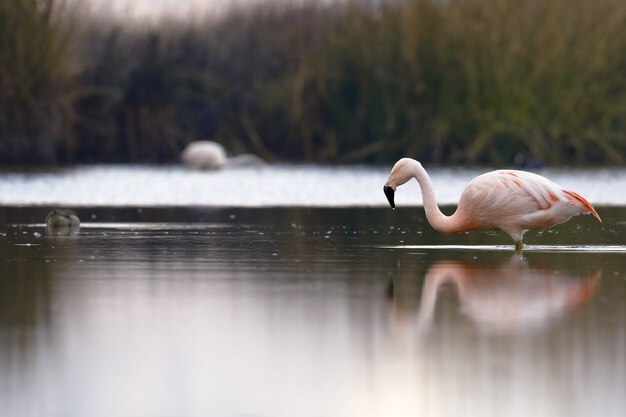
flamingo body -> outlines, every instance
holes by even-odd
[[[196,141],[188,144],[181,154],[182,161],[189,166],[201,170],[218,170],[226,167],[243,166],[252,166],[261,167],[266,163],[259,157],[252,154],[245,154],[232,157],[229,158],[223,146],[218,143],[211,141]]]
[[[451,216],[444,216],[436,205],[434,191],[429,176],[419,162],[409,158],[403,158],[395,164],[385,185],[384,190],[393,208],[395,204],[393,200],[395,189],[412,178],[416,178],[421,187],[427,219],[434,229],[443,232],[458,232],[474,230],[500,229],[509,235],[516,243],[517,247],[521,249],[523,236],[527,230],[542,230],[564,222],[577,214],[592,214],[600,221],[600,217],[592,205],[577,193],[562,187],[542,176],[524,171],[512,170],[497,170],[483,174],[473,179],[463,191],[456,212]]]
[[[228,159],[225,149],[218,143],[210,141],[196,141],[189,144],[183,151],[180,158],[188,165],[201,170],[215,170],[223,168],[226,164]]]

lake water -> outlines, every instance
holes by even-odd
[[[91,166],[52,171],[0,172],[0,415],[15,416],[410,416],[517,416],[623,416],[626,412],[626,211],[625,170],[548,170],[540,172],[580,193],[597,205],[603,224],[586,215],[541,233],[528,232],[524,255],[514,254],[509,237],[499,232],[441,235],[433,232],[424,217],[417,183],[397,191],[398,210],[389,210],[381,188],[390,168],[290,166],[230,169],[217,172],[195,172],[180,166]],[[455,203],[466,183],[482,169],[429,169],[441,204]],[[55,206],[74,207],[82,220],[82,228],[68,233],[46,231],[42,224],[48,211]]]
[[[515,255],[508,237],[499,232],[477,232],[445,236],[432,232],[420,208],[346,207],[183,207],[104,207],[83,202],[76,209],[84,224],[77,233],[48,233],[41,223],[50,207],[0,206],[0,415],[16,417],[75,416],[259,416],[625,416],[626,408],[626,208],[597,207],[604,223],[583,215],[546,232],[526,234],[527,251]],[[383,198],[378,177],[375,191]],[[295,189],[286,188],[279,194],[290,195]],[[42,179],[36,173],[26,180]]]

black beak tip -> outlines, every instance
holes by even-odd
[[[394,191],[392,187],[388,186],[384,186],[383,189],[384,193],[386,196],[388,200],[391,207],[395,209],[394,195]]]

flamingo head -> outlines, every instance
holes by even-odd
[[[421,165],[418,161],[408,158],[401,158],[394,166],[383,188],[383,190],[392,208],[395,208],[394,196],[396,188],[406,183],[414,176],[416,164]]]

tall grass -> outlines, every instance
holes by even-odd
[[[33,163],[51,163],[68,156],[76,146],[72,127],[76,64],[72,59],[70,34],[68,21],[58,21],[59,5],[53,0],[12,0],[0,2],[0,163],[28,162]]]
[[[269,160],[348,162],[390,162],[406,154],[429,162],[510,164],[519,154],[551,163],[624,163],[626,154],[626,2],[618,0],[429,0],[409,0],[373,7],[358,3],[328,5],[262,6],[236,10],[220,18],[135,27],[121,21],[86,18],[80,31],[69,32],[49,11],[53,1],[19,0],[22,5],[37,5],[27,11],[37,30],[2,24],[18,9],[0,5],[0,56],[12,62],[18,57],[28,63],[18,68],[1,66],[0,141],[3,162],[82,161],[174,161],[187,141],[202,139],[218,140],[234,153],[252,151]],[[70,44],[78,42],[82,72],[76,76],[67,52]],[[11,91],[23,84],[40,86],[27,88],[30,104],[21,103]],[[17,110],[23,120],[41,120],[36,123],[15,123],[9,115]],[[16,34],[32,36],[28,43],[15,43]],[[28,154],[38,148],[37,158]],[[37,39],[34,32],[48,34]]]
[[[519,152],[554,164],[566,162],[623,162],[626,154],[626,3],[610,0],[591,1],[475,0],[440,2],[414,0],[401,7],[389,6],[374,14],[352,14],[324,48],[323,61],[313,77],[320,76],[317,98],[332,119],[323,131],[329,134],[338,126],[342,145],[335,156],[390,160],[406,153],[437,162],[510,163]],[[317,118],[305,124],[314,126],[321,121]]]
[[[436,16],[427,19],[439,21],[431,31],[440,43],[431,54],[436,57],[428,63],[437,67],[442,87],[438,92],[438,110],[433,122],[442,130],[434,138],[449,138],[450,160],[488,161],[503,162],[520,150],[551,163],[597,161],[623,163],[625,154],[626,79],[623,75],[626,68],[626,3],[611,0],[543,1],[531,0],[506,1],[500,0],[471,0],[447,3],[445,7],[434,6],[426,2],[414,2],[408,17],[410,26],[424,27],[427,23],[419,19],[432,13]],[[412,50],[429,47],[423,43]]]

